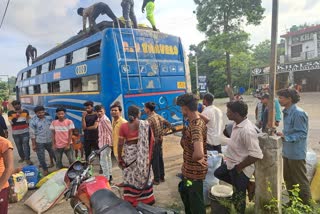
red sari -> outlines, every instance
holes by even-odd
[[[140,131],[136,132],[129,130],[128,123],[125,123],[121,125],[119,134],[119,138],[124,139],[124,155],[123,159],[127,167],[123,169],[124,185],[124,199],[129,202],[135,207],[140,202],[151,205],[155,203],[155,199],[153,193],[153,185],[152,181],[153,175],[150,165],[151,165],[152,152],[154,141],[153,135],[149,125],[148,121],[139,120],[139,130]],[[137,140],[138,140],[137,144],[126,144],[127,141]]]

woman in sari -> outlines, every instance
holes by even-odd
[[[129,202],[135,207],[140,202],[151,205],[155,203],[155,199],[153,193],[153,185],[152,178],[153,176],[151,168],[152,148],[153,148],[154,140],[152,132],[147,121],[140,120],[140,111],[138,107],[134,106],[130,106],[128,109],[128,122],[121,125],[119,133],[118,155],[119,159],[118,158],[119,166],[123,169],[124,185],[124,199]]]

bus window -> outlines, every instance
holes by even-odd
[[[100,55],[100,42],[94,44],[89,47],[88,48],[87,55],[87,59],[90,59],[96,57]]]
[[[93,76],[82,77],[82,91],[98,91],[99,89],[98,79],[98,75],[91,75]]]
[[[61,68],[65,66],[65,60],[66,56],[62,56],[62,57],[56,59],[56,62],[55,69],[57,69]]]
[[[34,87],[33,86],[29,86],[28,89],[28,94],[32,94],[30,95],[34,94]]]
[[[48,84],[41,84],[40,86],[41,90],[41,93],[48,93]]]
[[[40,94],[41,92],[40,85],[35,85],[33,86],[34,94]]]
[[[60,92],[60,85],[58,81],[56,82],[52,82],[51,85],[51,92]],[[49,92],[50,94],[50,90],[49,88]]]
[[[81,92],[82,90],[82,80],[81,78],[77,78],[75,79],[71,79],[71,82],[72,92]]]
[[[56,59],[55,59],[49,62],[49,71],[55,70],[56,63]]]
[[[72,53],[68,53],[70,54],[67,54],[65,60],[66,58],[65,64],[66,66],[72,64]]]
[[[63,80],[62,81],[61,80],[59,84],[60,88],[60,92],[70,92],[70,80]]]
[[[85,59],[86,61],[87,53],[87,47],[83,48],[82,48],[73,52],[73,57],[72,62],[73,64],[84,61]]]
[[[26,78],[30,78],[31,76],[31,70],[29,70],[28,69]]]
[[[24,88],[20,88],[20,93],[21,95],[25,95],[29,94],[28,89],[27,87],[22,87]]]
[[[18,79],[23,80],[24,73],[21,73],[20,76],[20,78]]]
[[[49,71],[49,63],[46,63],[42,65],[42,73],[45,73]]]
[[[37,65],[36,75],[40,75],[41,73],[42,66],[40,64],[38,67]]]
[[[31,77],[38,75],[36,73],[37,68],[33,68],[31,71]]]

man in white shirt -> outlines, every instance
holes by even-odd
[[[226,163],[222,165],[216,170],[214,174],[217,178],[233,185],[235,190],[233,196],[233,202],[238,213],[243,214],[245,213],[246,201],[246,191],[249,181],[255,170],[254,163],[259,159],[263,159],[263,154],[259,146],[258,135],[254,124],[247,119],[248,108],[247,104],[242,101],[235,101],[227,103],[227,115],[228,119],[234,121],[233,127],[230,140],[228,143],[228,147],[225,155]]]
[[[210,151],[218,151],[218,153],[222,153],[220,140],[222,132],[223,126],[223,114],[221,110],[215,106],[213,104],[214,99],[214,95],[210,93],[208,93],[204,95],[203,100],[203,104],[206,106],[201,114],[203,116],[205,116],[201,118],[204,119],[206,123],[207,129],[207,150]]]

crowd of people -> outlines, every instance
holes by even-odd
[[[100,155],[101,172],[111,183],[112,179],[112,151],[123,174],[123,182],[116,184],[124,189],[124,199],[135,206],[140,202],[152,205],[155,201],[153,186],[165,181],[165,173],[162,146],[164,134],[169,130],[175,130],[170,123],[155,112],[157,104],[153,102],[144,103],[144,111],[147,115],[147,120],[141,120],[141,110],[136,106],[130,106],[127,111],[128,121],[122,118],[122,108],[119,102],[112,104],[109,108],[112,117],[111,121],[106,115],[107,109],[101,105],[95,105],[91,100],[84,103],[85,110],[82,116],[82,128],[84,135],[82,140],[79,130],[75,128],[73,122],[65,117],[66,109],[57,107],[55,120],[46,114],[44,106],[37,106],[34,110],[36,115],[31,119],[27,110],[22,109],[19,101],[12,101],[13,110],[8,112],[8,116],[12,129],[12,135],[20,158],[19,163],[33,164],[30,159],[30,153],[29,138],[31,138],[32,148],[36,153],[44,174],[49,174],[48,169],[55,164],[57,169],[63,168],[62,157],[65,153],[70,164],[77,158],[82,159],[84,154],[87,159],[91,151],[109,145]],[[203,195],[203,183],[208,170],[207,151],[212,150],[222,153],[221,144],[227,144],[227,148],[224,154],[224,160],[214,173],[215,177],[232,185],[234,189],[233,200],[234,206],[238,213],[245,213],[246,203],[246,193],[254,193],[254,185],[250,180],[255,170],[254,163],[264,157],[259,145],[258,135],[265,125],[266,106],[268,95],[263,94],[261,98],[262,110],[258,105],[256,110],[257,126],[247,118],[248,106],[243,100],[235,100],[227,103],[227,116],[231,123],[223,130],[222,110],[213,105],[214,97],[210,92],[203,97],[203,105],[199,108],[199,99],[196,95],[188,93],[177,97],[177,104],[181,109],[184,119],[184,125],[180,143],[183,149],[182,181],[178,184],[178,189],[185,208],[185,213],[206,213]],[[300,184],[300,197],[305,204],[309,204],[311,198],[309,182],[306,176],[306,160],[308,125],[308,116],[302,109],[296,106],[300,99],[299,93],[293,89],[284,89],[279,91],[276,102],[283,107],[283,131],[276,134],[283,139],[284,180],[288,190],[292,189],[295,184]],[[0,184],[1,188],[0,197],[7,192],[7,181],[13,166],[13,148],[7,133],[0,140]],[[45,150],[49,153],[50,165],[46,165]],[[276,114],[276,126],[281,122],[281,111],[280,116]]]

